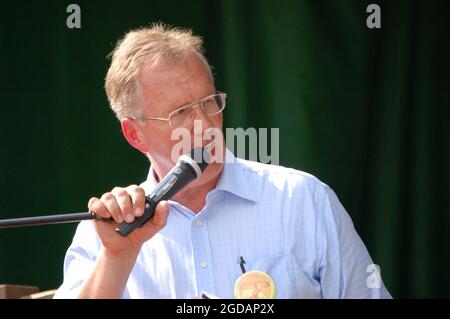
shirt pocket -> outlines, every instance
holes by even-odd
[[[246,261],[245,265],[246,271],[262,271],[269,275],[275,283],[277,299],[297,299],[304,298],[308,299],[315,298],[321,298],[320,287],[320,283],[313,278],[312,272],[303,270],[301,265],[297,263],[293,255],[286,254],[278,256],[265,258],[252,261]]]

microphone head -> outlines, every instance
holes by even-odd
[[[189,155],[197,164],[202,172],[205,170],[209,163],[210,163],[211,159],[209,152],[204,149],[205,148],[200,147],[196,147],[191,150]]]
[[[198,178],[203,172],[211,161],[211,159],[210,155],[208,151],[201,147],[197,147],[193,149],[188,153],[183,155],[178,159],[178,161],[182,161],[190,165],[190,167],[194,170],[196,174],[196,178]]]

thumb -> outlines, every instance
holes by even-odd
[[[166,201],[162,201],[157,204],[155,211],[155,214],[151,220],[151,223],[156,227],[160,229],[164,227],[166,225],[169,209],[169,203]]]

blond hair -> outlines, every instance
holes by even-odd
[[[133,30],[125,34],[123,38],[119,40],[115,48],[111,54],[112,58],[110,67],[107,73],[105,81],[105,89],[110,106],[117,118],[131,117],[132,118],[140,116],[142,111],[138,106],[133,104],[136,96],[137,82],[142,66],[147,63],[153,66],[181,63],[190,55],[194,54],[206,65],[212,78],[211,68],[208,63],[204,55],[203,42],[201,37],[194,35],[191,30],[171,27],[160,23],[149,26]]]

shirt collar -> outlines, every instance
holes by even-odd
[[[220,177],[215,189],[211,191],[224,191],[247,200],[255,202],[256,198],[254,193],[243,171],[242,165],[229,149],[227,147],[224,166]],[[155,188],[158,183],[156,177],[153,167],[151,165],[149,171],[146,181],[142,185],[147,195]]]
[[[244,173],[241,162],[235,157],[231,151],[227,147],[224,166],[222,172],[215,190],[219,190],[227,192],[239,197],[255,202],[256,198],[251,186],[248,181]]]

